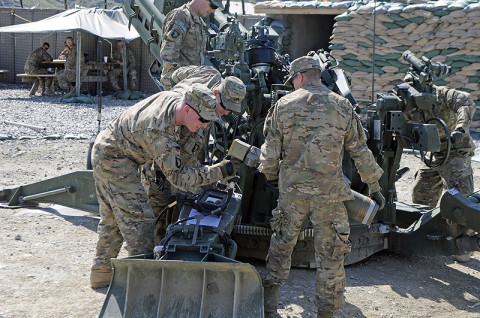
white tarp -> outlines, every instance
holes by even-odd
[[[125,15],[122,9],[110,10],[91,8],[86,9],[71,9],[45,19],[39,21],[9,26],[0,27],[0,32],[19,33],[42,33],[59,32],[82,31],[96,35],[103,38],[122,40],[129,42],[139,37],[139,35],[133,26],[128,30],[128,19]]]

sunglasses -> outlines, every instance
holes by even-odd
[[[214,4],[211,0],[209,0],[209,5],[212,10],[216,10],[218,7],[218,6]]]
[[[195,108],[191,105],[187,103],[185,104],[190,107],[199,117],[199,121],[202,123],[209,123],[209,120],[204,119],[196,109],[197,108]]]
[[[307,71],[300,71],[298,72],[293,76],[289,82],[293,87],[293,81],[295,78],[296,77],[297,77],[299,73],[302,74],[306,72]]]

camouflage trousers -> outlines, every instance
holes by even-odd
[[[161,179],[161,177],[157,175],[153,165],[147,163],[141,167],[141,173],[142,183],[147,193],[148,198],[155,216],[158,216],[172,201],[173,203],[174,196],[177,191],[166,179]],[[156,246],[165,236],[167,226],[172,221],[170,213],[164,213],[162,217],[158,221],[155,227],[154,234],[154,241]]]
[[[427,205],[433,208],[438,205],[442,194],[451,188],[455,188],[460,191],[463,195],[468,195],[472,194],[474,190],[473,177],[473,170],[471,166],[471,156],[460,156],[452,154],[444,165],[441,167],[433,169],[427,167],[419,169],[415,174],[415,178],[412,196],[412,202]]]
[[[24,70],[25,70],[25,73],[30,74],[48,74],[48,70],[44,68],[40,68],[28,67],[26,66]],[[46,86],[47,88],[51,87],[52,83],[52,78],[47,78],[45,79],[40,79],[40,83],[39,85],[42,90],[43,93],[44,91]]]
[[[74,71],[63,69],[57,73],[57,77],[58,83],[61,89],[65,91],[71,91],[73,87],[71,83],[76,81],[76,74]]]
[[[153,252],[154,247],[153,236],[155,218],[144,188],[141,181],[138,165],[127,158],[112,158],[104,157],[102,151],[95,145],[93,149],[92,158],[93,169],[101,220],[98,225],[98,239],[93,268],[103,267],[111,264],[110,259],[117,257],[124,239],[127,244],[128,254],[135,255]]]
[[[108,72],[108,77],[109,81],[114,88],[116,87],[120,87],[118,83],[119,79],[120,80],[123,75],[123,69],[121,68],[116,68]],[[137,71],[134,69],[129,69],[131,70],[127,70],[127,75],[128,81],[130,85],[131,90],[135,91],[138,89],[137,76]]]
[[[345,207],[342,202],[324,203],[300,200],[280,196],[277,208],[272,211],[271,225],[273,232],[267,257],[267,273],[263,281],[264,286],[282,285],[288,277],[291,265],[291,256],[303,223],[308,216],[314,227],[315,258],[317,270],[316,275],[316,298],[318,309],[334,312],[345,304],[344,293],[346,282],[344,267],[344,258],[352,250],[348,239],[350,231],[348,219]]]

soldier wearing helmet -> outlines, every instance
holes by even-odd
[[[162,33],[162,43],[160,52],[163,63],[162,75],[160,80],[163,85],[165,90],[169,90],[171,87],[170,79],[173,72],[179,67],[193,65],[199,66],[204,65],[204,57],[206,53],[207,35],[205,32],[205,23],[202,18],[214,13],[217,8],[224,9],[224,7],[221,0],[193,0],[186,4],[169,12],[165,18]]]
[[[93,288],[105,287],[109,285],[112,275],[111,258],[117,257],[123,241],[126,241],[129,255],[145,254],[152,251],[154,246],[153,236],[155,216],[140,178],[139,167],[150,161],[154,161],[161,170],[167,181],[179,189],[187,191],[193,186],[198,187],[214,183],[232,176],[235,168],[230,160],[224,160],[215,165],[191,167],[185,165],[185,156],[182,145],[186,142],[180,138],[186,135],[184,131],[194,132],[207,126],[208,122],[217,118],[215,111],[216,102],[213,93],[205,85],[195,84],[184,94],[172,92],[161,92],[142,101],[125,111],[97,136],[92,152],[92,164],[101,218],[98,228],[98,239],[95,258],[91,273],[90,281]]]

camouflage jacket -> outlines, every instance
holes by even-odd
[[[433,88],[437,98],[437,106],[432,110],[424,111],[413,109],[406,109],[404,113],[407,120],[420,123],[423,123],[430,118],[437,117],[444,121],[451,133],[457,129],[463,129],[465,136],[461,143],[452,144],[451,149],[451,155],[473,155],[475,146],[469,132],[469,130],[475,111],[475,104],[468,93],[444,86],[435,86],[434,84]],[[443,128],[436,123],[440,133],[441,139],[445,136]]]
[[[136,67],[136,63],[134,55],[132,50],[128,48],[126,50],[127,66],[127,70],[130,70],[135,68]],[[115,63],[122,62],[123,60],[122,55],[122,51],[115,50],[112,55],[111,62]],[[124,68],[118,64],[114,66],[116,67],[114,68]]]
[[[163,62],[162,78],[169,78],[174,70],[182,66],[195,65],[203,65],[203,60],[206,50],[207,36],[204,29],[205,25],[204,21],[191,10],[190,2],[168,13],[164,21],[162,41],[160,52]]]
[[[344,98],[332,92],[321,84],[309,84],[283,97],[270,109],[265,122],[264,129],[266,139],[261,149],[261,164],[259,168],[269,180],[279,180],[279,189],[281,194],[292,196],[302,200],[308,200],[328,202],[335,202],[354,199],[349,186],[343,178],[342,163],[344,147],[348,150],[354,160],[363,182],[369,185],[371,193],[380,190],[378,183],[383,171],[376,163],[372,154],[366,144],[366,138],[360,121],[349,102]]]
[[[65,62],[65,70],[73,72],[75,75],[76,73],[77,51],[77,47],[76,44],[73,44]],[[84,60],[82,57],[80,60],[80,68],[82,71],[84,64]]]
[[[181,139],[185,134],[184,127],[175,124],[175,107],[181,99],[181,95],[174,92],[161,92],[146,99],[129,108],[116,118],[97,138],[95,147],[103,149],[103,158],[128,158],[140,166],[153,160],[164,174],[169,182],[177,188],[190,192],[193,186],[199,187],[210,184],[222,179],[221,168],[204,166],[199,164],[195,167],[186,166],[183,159],[187,156],[183,147],[189,147],[188,140]]]
[[[38,69],[45,68],[42,66],[42,62],[49,62],[53,60],[49,53],[42,47],[36,49],[31,53],[27,59],[24,69],[25,72],[28,73]]]
[[[211,89],[221,84],[222,78],[218,70],[211,66],[185,66],[179,68],[173,72],[171,80],[173,88],[170,90],[183,94],[193,83],[202,83]],[[190,133],[190,143],[194,144],[198,147],[196,152],[198,160],[203,161],[205,160],[205,136],[210,129],[211,125],[210,123],[205,130],[201,129],[196,133]]]
[[[66,61],[66,57],[67,58],[70,51],[70,49],[64,48],[64,49],[60,54],[58,58],[61,59],[65,59]]]

